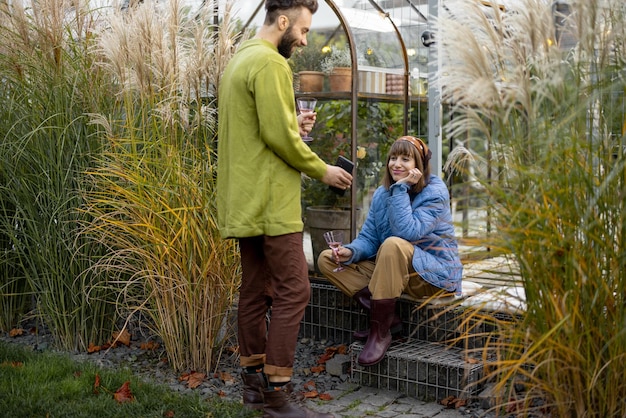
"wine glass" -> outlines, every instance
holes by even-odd
[[[341,271],[344,269],[341,265],[337,251],[339,247],[343,242],[343,231],[337,230],[328,231],[323,234],[326,242],[332,250],[337,263],[338,267],[333,270],[335,272]]]
[[[317,99],[309,97],[302,97],[297,99],[298,108],[302,114],[310,113],[314,112],[317,103]],[[313,141],[313,138],[307,135],[305,135],[302,139],[306,143]]]

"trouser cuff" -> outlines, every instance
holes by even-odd
[[[291,377],[293,374],[293,367],[282,367],[266,364],[265,363],[264,370],[265,374],[269,376],[274,376]]]
[[[260,366],[264,364],[265,362],[266,355],[264,354],[253,354],[255,355],[247,356],[240,356],[240,366],[243,367],[249,367]]]

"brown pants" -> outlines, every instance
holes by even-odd
[[[378,251],[375,261],[367,260],[344,266],[344,270],[337,272],[332,272],[337,266],[330,249],[323,251],[318,258],[318,267],[325,276],[346,295],[351,296],[368,285],[374,300],[397,298],[404,292],[416,298],[435,295],[441,289],[423,280],[415,271],[412,265],[412,260],[414,248],[410,242],[396,237],[390,237],[383,242]]]
[[[242,282],[240,292],[238,312],[238,336],[241,356],[240,361],[242,367],[265,364],[264,370],[266,374],[289,377],[293,374],[294,358],[300,324],[310,297],[310,283],[308,275],[308,267],[302,246],[303,240],[303,233],[294,233],[275,237],[261,236],[239,239],[242,269]],[[267,312],[271,305],[271,320],[267,322]]]

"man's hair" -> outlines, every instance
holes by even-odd
[[[266,15],[264,24],[271,24],[275,22],[277,17],[282,14],[288,14],[294,17],[294,13],[299,14],[301,8],[306,8],[313,14],[318,10],[318,4],[317,0],[266,0],[265,3]]]

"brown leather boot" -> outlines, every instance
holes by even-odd
[[[359,306],[361,306],[369,315],[371,308],[371,293],[368,286],[357,292],[352,296]],[[393,320],[390,328],[392,335],[399,334],[402,330],[402,321],[400,317],[394,312]],[[366,329],[364,330],[358,330],[353,333],[353,338],[358,341],[366,341],[369,335],[370,329]]]
[[[287,383],[282,390],[263,390],[264,402],[264,411],[263,418],[335,418],[330,414],[317,413],[302,406],[297,405],[292,383]]]
[[[395,309],[395,299],[391,299],[371,300],[371,311],[370,332],[367,341],[363,350],[358,357],[358,363],[363,366],[371,366],[380,362],[383,358],[392,341],[390,327],[393,320]]]
[[[267,381],[266,376],[262,372],[251,374],[244,372],[241,373],[241,377],[243,382],[243,403],[245,407],[254,410],[259,410],[263,409],[264,402],[263,395],[263,390],[267,389]]]

